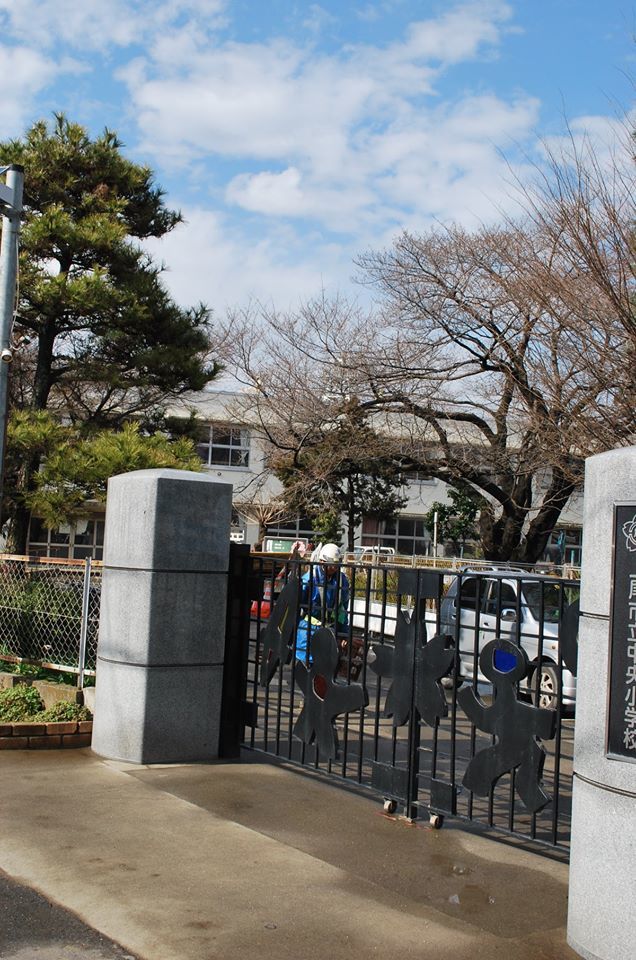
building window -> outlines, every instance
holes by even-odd
[[[582,548],[582,528],[571,528],[561,529],[557,528],[552,532],[544,554],[543,560],[557,564],[566,564],[576,566],[581,566]]]
[[[103,558],[104,519],[91,519],[77,520],[73,525],[62,525],[54,530],[48,530],[39,518],[31,517],[27,550],[29,555],[67,559],[84,559],[88,557],[98,560]]]
[[[400,516],[395,519],[383,521],[366,518],[362,522],[361,546],[371,546],[390,547],[394,549],[396,553],[406,555],[429,555],[431,551],[431,536],[427,530],[421,518],[405,516]]]
[[[239,427],[220,425],[212,425],[206,427],[200,441],[197,445],[197,452],[205,465],[236,469],[245,469],[249,468],[250,435],[247,429]]]
[[[312,542],[314,535],[311,520],[305,517],[297,517],[291,520],[282,520],[276,524],[267,525],[266,532],[268,537],[300,539],[306,539]]]
[[[245,522],[236,508],[232,505],[231,516],[230,541],[241,543],[245,542],[246,533]]]

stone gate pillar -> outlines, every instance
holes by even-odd
[[[232,487],[201,474],[177,470],[163,469],[132,472],[110,478],[108,489],[92,750],[105,757],[140,763],[181,762],[212,759],[218,756],[218,746],[224,650]]]
[[[590,458],[586,463],[581,605],[575,734],[573,806],[568,923],[568,943],[586,960],[631,960],[636,954],[636,447],[615,450]]]

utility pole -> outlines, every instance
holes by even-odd
[[[21,219],[24,177],[24,167],[12,163],[1,172],[6,172],[6,184],[0,183],[0,211],[2,215],[2,234],[0,244],[0,506],[2,502],[5,460],[9,369],[13,356],[11,337],[16,301],[16,286],[18,263],[18,250]]]

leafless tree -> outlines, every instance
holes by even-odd
[[[323,298],[304,305],[295,316],[261,309],[236,313],[232,318],[236,357],[241,375],[251,388],[231,405],[234,419],[253,423],[265,451],[265,473],[274,472],[283,484],[282,503],[287,505],[287,516],[300,514],[331,530],[329,537],[338,539],[339,516],[345,516],[348,547],[352,550],[355,529],[361,515],[392,516],[402,504],[402,454],[399,439],[374,430],[367,411],[359,406],[352,377],[338,353],[332,352],[339,340],[353,330],[360,316],[343,301],[330,302]]]
[[[258,524],[258,533],[257,542],[261,544],[266,536],[268,527],[273,524],[289,516],[289,506],[279,498],[264,499],[260,500],[256,497],[250,500],[240,498],[235,501],[236,510],[249,522]]]
[[[559,317],[562,327],[571,329],[571,349],[580,350],[579,363],[598,381],[601,369],[606,375],[605,391],[600,393],[598,403],[589,407],[588,415],[579,424],[584,449],[605,448],[635,440],[634,403],[636,388],[636,321],[633,302],[636,291],[635,229],[636,221],[636,165],[634,161],[634,130],[628,119],[610,124],[603,139],[568,128],[564,137],[545,146],[545,162],[535,168],[535,178],[515,184],[528,220],[534,230],[541,233],[554,251],[554,261],[528,279],[535,298],[550,311],[555,300],[559,303]]]
[[[291,316],[264,309],[252,315],[234,316],[238,364],[255,391],[259,419],[271,445],[295,454],[315,430],[334,424],[351,398],[374,416],[374,423],[408,463],[476,496],[480,504],[480,534],[486,558],[532,562],[540,557],[565,504],[581,481],[584,457],[634,439],[633,222],[634,218],[633,168],[615,160],[607,166],[596,153],[587,158],[580,152],[566,158],[548,154],[548,171],[534,186],[525,187],[526,218],[470,232],[457,227],[439,227],[419,236],[404,232],[389,250],[367,253],[357,260],[362,279],[378,294],[377,308],[369,315],[341,300],[316,299]]]
[[[405,233],[388,252],[368,254],[359,261],[367,279],[383,291],[386,322],[381,349],[368,357],[367,376],[373,406],[412,417],[413,459],[419,448],[423,466],[443,480],[478,494],[480,501],[480,535],[487,558],[534,561],[543,551],[551,530],[581,477],[581,461],[571,418],[580,404],[599,394],[598,384],[583,383],[576,355],[554,311],[550,314],[531,295],[523,276],[551,255],[542,238],[522,229],[485,229],[472,233],[449,227],[418,238]]]

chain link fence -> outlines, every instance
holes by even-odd
[[[45,668],[78,674],[78,686],[83,686],[85,676],[94,676],[95,671],[101,587],[101,564],[91,559],[73,561],[4,555],[0,557],[0,662],[33,664]]]

